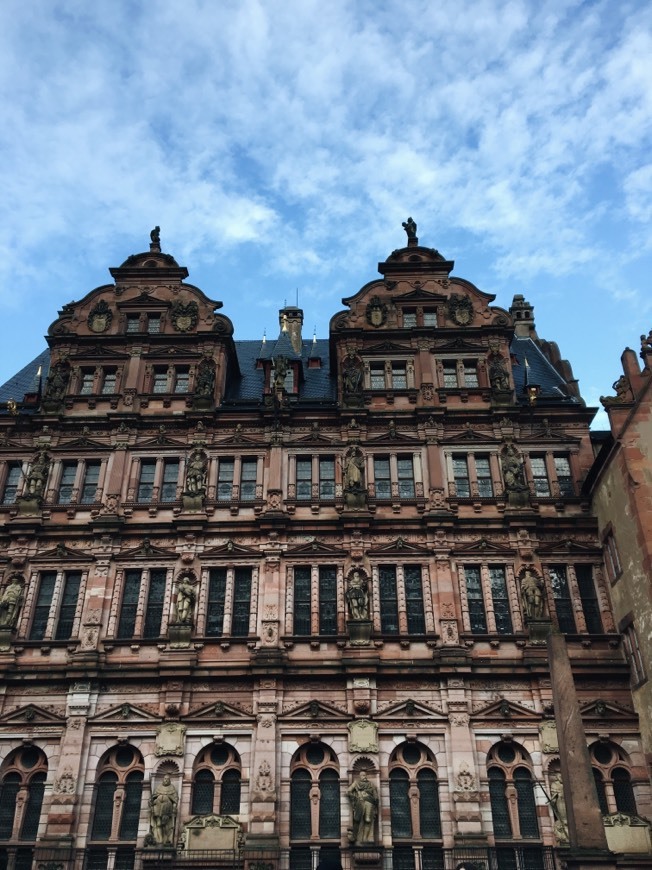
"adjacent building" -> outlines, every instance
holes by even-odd
[[[471,867],[531,870],[555,867],[569,840],[545,640],[552,627],[565,635],[609,843],[622,867],[648,867],[652,800],[638,716],[632,702],[627,634],[624,647],[609,602],[614,580],[604,567],[601,531],[581,486],[594,462],[589,427],[593,415],[556,346],[537,337],[532,306],[519,294],[506,309],[468,281],[452,276],[453,262],[420,243],[409,219],[406,244],[378,265],[381,276],[343,300],[325,339],[303,336],[301,308],[282,308],[276,340],[237,341],[227,308],[198,289],[152,231],[150,248],[110,270],[113,281],[64,306],[48,331],[46,350],[0,389],[0,867],[71,866],[116,870],[145,866],[251,866],[251,870],[376,867],[412,870]],[[616,601],[638,619],[638,604]]]

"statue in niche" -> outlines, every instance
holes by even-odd
[[[39,451],[33,460],[28,473],[25,488],[25,495],[41,499],[43,496],[49,471],[50,462],[48,454],[44,451]]]
[[[156,789],[150,799],[149,805],[150,809],[150,829],[151,839],[155,845],[173,846],[173,841],[177,809],[179,799],[177,790],[171,782],[170,776],[166,774],[162,782]]]
[[[278,356],[273,359],[274,366],[273,373],[273,390],[276,392],[284,390],[286,377],[289,371],[289,361],[284,357]]]
[[[407,221],[403,222],[402,226],[405,231],[407,235],[408,240],[417,239],[417,225],[412,217],[408,217]]]
[[[555,823],[554,828],[555,834],[560,842],[568,842],[567,812],[562,779],[560,772],[556,772],[551,778],[550,791],[550,803],[555,819]]]
[[[524,612],[527,618],[531,620],[541,619],[544,615],[545,610],[544,587],[543,580],[534,573],[530,568],[527,567],[521,580],[521,598]]]
[[[491,359],[488,372],[491,389],[495,392],[505,392],[510,391],[509,377],[505,365],[503,357],[498,353],[493,353]]]
[[[186,493],[193,495],[204,496],[206,492],[208,463],[206,455],[201,449],[195,449],[190,456],[186,472]]]
[[[501,462],[505,487],[508,492],[521,492],[527,490],[522,461],[521,457],[513,444],[509,444],[502,450]]]
[[[45,393],[45,398],[54,401],[58,401],[62,400],[67,390],[70,374],[70,368],[68,364],[59,362],[55,364],[50,371],[46,382]]]
[[[195,590],[188,575],[184,575],[180,580],[177,591],[176,606],[176,621],[181,624],[192,625],[196,595]]]
[[[15,629],[24,599],[24,584],[18,575],[14,575],[4,590],[0,599],[0,628],[4,628]]]
[[[346,452],[344,460],[344,486],[345,490],[359,491],[364,487],[364,458],[361,448],[353,446]]]
[[[346,358],[344,363],[342,375],[343,390],[343,394],[345,401],[360,398],[362,394],[363,380],[363,366],[361,361],[352,351]]]
[[[356,569],[352,573],[349,579],[346,597],[350,616],[352,620],[369,620],[369,605],[368,586],[366,578],[360,571]]]
[[[198,367],[195,389],[195,395],[199,397],[209,398],[213,396],[215,385],[215,366],[211,359],[203,359]]]
[[[349,841],[355,845],[363,845],[373,843],[375,822],[378,810],[378,793],[376,787],[369,781],[367,772],[362,769],[357,780],[348,788],[347,793],[352,809],[353,824],[349,832]]]

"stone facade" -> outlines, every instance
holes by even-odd
[[[450,276],[454,263],[420,244],[412,221],[407,244],[378,266],[382,277],[364,286],[332,317],[328,340],[304,340],[299,308],[283,308],[276,342],[235,342],[232,323],[161,247],[156,231],[149,250],[110,272],[115,281],[62,308],[21,397],[0,388],[0,487],[2,585],[0,589],[0,855],[11,867],[33,860],[84,861],[98,870],[191,860],[210,866],[236,860],[300,870],[345,866],[432,868],[460,866],[553,867],[555,850],[568,844],[563,798],[554,788],[561,769],[545,640],[552,626],[565,634],[589,750],[610,827],[636,826],[640,853],[649,844],[650,787],[623,648],[613,619],[598,527],[580,487],[593,461],[590,419],[567,362],[536,334],[532,307],[519,295],[506,310],[466,280]],[[642,853],[621,866],[647,867]]]

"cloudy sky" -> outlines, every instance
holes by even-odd
[[[0,6],[0,79],[5,120],[0,128],[0,384],[44,348],[43,335],[61,305],[110,280],[107,269],[147,247],[151,226],[161,225],[162,247],[190,269],[190,281],[223,303],[240,339],[278,333],[277,309],[300,298],[307,332],[325,336],[330,316],[364,283],[377,277],[377,263],[405,241],[400,222],[413,215],[421,242],[456,261],[454,273],[497,295],[496,304],[508,307],[515,292],[533,302],[539,336],[559,342],[589,403],[611,392],[624,346],[639,348],[639,334],[652,328],[652,8],[647,0],[567,0],[167,0],[78,0],[5,0]]]

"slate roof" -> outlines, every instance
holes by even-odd
[[[514,360],[513,370],[517,401],[524,403],[528,400],[523,391],[526,370],[525,361],[527,357],[529,383],[538,384],[540,388],[539,401],[568,404],[581,404],[578,399],[567,395],[564,379],[555,369],[532,339],[515,336],[510,347]],[[225,404],[257,403],[261,401],[263,392],[263,369],[257,367],[257,359],[268,359],[282,350],[275,339],[264,343],[258,340],[241,340],[235,342],[241,376],[230,383],[224,400]],[[303,342],[301,356],[303,371],[299,400],[330,403],[336,401],[336,380],[330,374],[328,338]],[[6,403],[11,397],[19,403],[25,394],[33,388],[38,367],[42,366],[43,386],[49,370],[49,350],[46,349],[0,387],[0,403]],[[309,358],[320,357],[321,367],[312,369],[308,365]],[[293,353],[293,358],[297,359],[299,355]],[[8,413],[3,408],[0,413]]]

